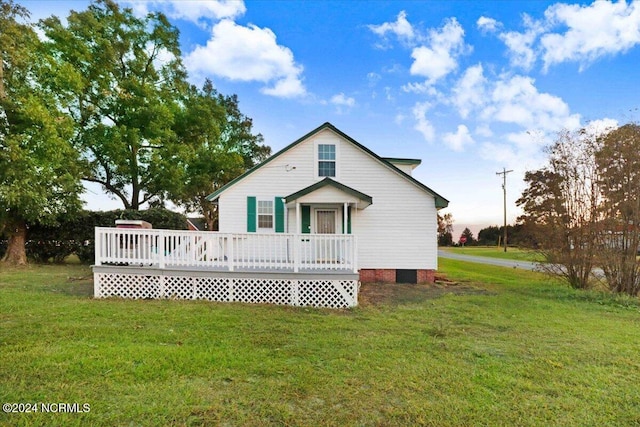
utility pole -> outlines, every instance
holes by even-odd
[[[503,182],[502,186],[503,190],[503,201],[504,223],[504,228],[503,226],[504,234],[503,240],[504,248],[504,252],[507,252],[507,231],[506,196],[506,175],[514,170],[507,170],[503,167],[503,172],[496,172],[496,175],[503,175]]]

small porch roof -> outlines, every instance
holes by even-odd
[[[357,209],[364,209],[373,203],[372,197],[352,188],[338,182],[328,177],[285,197],[285,203],[288,204],[296,201],[314,203],[356,203]],[[329,199],[326,196],[332,197],[326,190],[332,190],[334,197]],[[335,197],[337,192],[341,197]]]

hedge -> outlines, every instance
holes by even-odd
[[[154,228],[181,230],[189,229],[184,215],[161,208],[152,208],[147,210],[83,211],[71,218],[59,218],[57,226],[44,226],[38,225],[29,227],[28,231],[26,248],[27,256],[32,260],[38,262],[61,262],[70,255],[76,254],[82,263],[91,263],[95,258],[95,227],[115,227],[116,219],[139,220],[144,220],[152,224]],[[6,240],[0,240],[0,258],[6,250]]]

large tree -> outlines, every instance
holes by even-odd
[[[40,42],[32,26],[24,21],[28,18],[28,11],[10,1],[0,1],[0,228],[9,238],[8,249],[2,261],[6,263],[26,264],[25,244],[28,224],[53,223],[60,214],[67,214],[81,207],[78,195],[80,191],[78,155],[69,142],[72,132],[71,119],[56,108],[56,103],[51,93],[44,89],[43,81],[52,76],[45,71],[46,56],[40,49]]]
[[[558,138],[548,150],[548,161],[546,167],[525,173],[525,181],[528,186],[516,203],[524,209],[524,215],[519,218],[532,234],[536,247],[544,256],[547,262],[543,264],[549,272],[564,278],[572,288],[589,288],[598,249],[597,229],[600,222],[600,204],[601,198],[598,186],[598,169],[593,156],[597,147],[595,135],[583,131],[573,133],[566,131],[560,133]]]
[[[141,205],[156,198],[161,198],[168,185],[175,183],[180,173],[181,161],[189,150],[175,132],[175,116],[182,106],[187,84],[178,41],[178,32],[161,13],[152,13],[143,18],[136,17],[131,9],[122,7],[110,0],[98,0],[81,12],[72,11],[64,24],[55,16],[40,22],[47,39],[46,45],[53,59],[49,72],[56,77],[52,82],[60,104],[65,105],[76,126],[74,142],[85,158],[86,170],[83,179],[101,184],[105,190],[121,201],[126,209],[139,209]]]
[[[217,206],[206,199],[208,195],[266,158],[271,152],[270,147],[264,145],[262,135],[253,133],[251,120],[239,111],[237,96],[225,96],[218,93],[208,79],[200,90],[192,86],[184,103],[184,109],[176,122],[177,134],[188,140],[191,148],[191,154],[182,171],[181,186],[173,187],[170,193],[171,200],[188,211],[200,213],[205,219],[209,230],[216,230]]]
[[[603,198],[602,208],[604,217],[599,235],[601,243],[600,260],[610,288],[613,292],[625,293],[635,296],[640,293],[640,266],[637,260],[637,255],[640,244],[640,126],[636,124],[628,124],[612,131],[600,139],[600,144],[595,156],[600,172],[600,181]]]

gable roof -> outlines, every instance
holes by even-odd
[[[225,191],[239,181],[258,170],[277,158],[284,153],[306,140],[326,129],[330,130],[351,143],[369,155],[407,180],[435,198],[435,202],[436,208],[444,208],[448,206],[449,201],[425,185],[375,153],[338,129],[329,122],[326,122],[295,141],[279,151],[261,163],[255,166],[211,194],[207,196],[207,200],[212,201],[216,199]]]
[[[372,197],[352,188],[338,182],[327,177],[311,185],[290,195],[285,197],[285,202],[287,203],[296,200],[321,188],[328,186],[330,186],[355,197],[369,204],[372,204]]]

